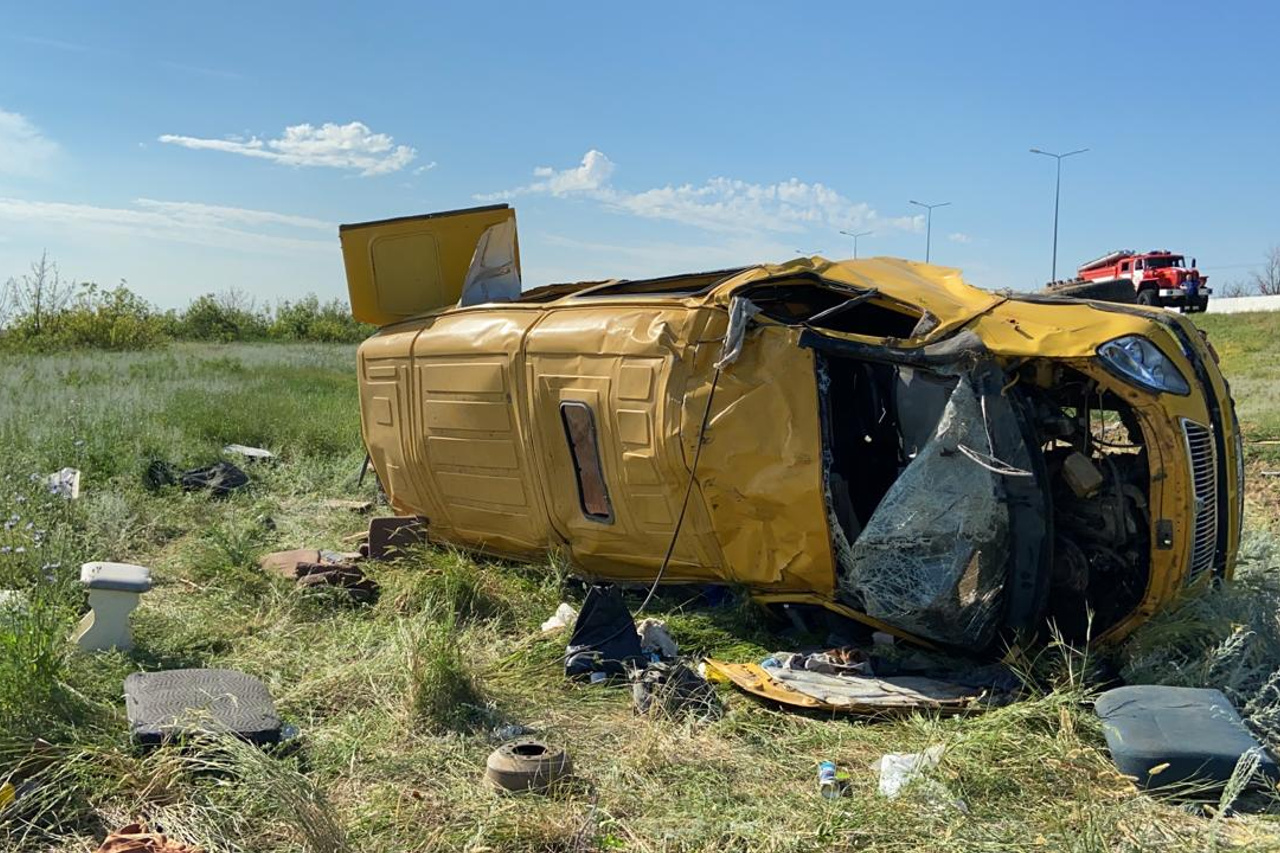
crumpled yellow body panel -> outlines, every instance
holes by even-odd
[[[741,357],[720,375],[698,470],[699,495],[709,509],[727,580],[762,589],[829,594],[834,586],[834,565],[823,485],[820,412],[812,352],[798,347],[798,330],[769,325],[750,333]],[[682,434],[689,459],[706,402],[706,393],[690,394]],[[718,347],[703,356],[715,356]]]

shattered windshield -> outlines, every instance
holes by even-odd
[[[1012,544],[1012,523],[1004,481],[1009,476],[1030,476],[1030,472],[1000,460],[992,437],[989,407],[1003,403],[998,396],[983,395],[971,377],[963,376],[953,387],[931,434],[888,489],[854,540],[837,541],[841,596],[875,618],[938,642],[983,647],[991,640],[999,624]]]

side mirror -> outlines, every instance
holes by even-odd
[[[1197,262],[1195,258],[1193,257],[1191,261],[1191,267],[1193,268],[1197,268]]]

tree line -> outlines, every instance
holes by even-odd
[[[315,294],[269,306],[236,289],[199,296],[182,309],[161,310],[131,290],[123,280],[113,288],[63,278],[56,264],[45,253],[22,275],[8,278],[0,288],[0,350],[45,351],[73,348],[124,350],[151,348],[173,340],[220,342],[270,341],[359,342],[374,331],[374,327],[353,320],[347,302],[337,299],[322,303]]]

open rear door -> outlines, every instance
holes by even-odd
[[[518,248],[515,242],[515,211],[505,204],[339,226],[339,230],[353,315],[357,321],[383,326],[459,303],[478,245],[487,230],[501,225],[493,234],[509,238],[509,253],[515,279],[519,276]]]

